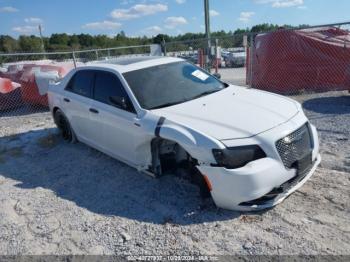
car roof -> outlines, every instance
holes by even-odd
[[[97,61],[86,64],[86,66],[91,67],[91,66],[101,68],[107,68],[116,70],[121,73],[142,69],[159,65],[171,63],[184,61],[183,59],[171,57],[151,56],[138,56],[140,57],[117,58],[109,60]]]
[[[128,65],[137,63],[147,61],[163,58],[160,56],[138,56],[136,57],[127,57],[110,59],[110,60],[101,61],[101,63],[113,64],[122,65]]]

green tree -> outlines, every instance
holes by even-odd
[[[29,36],[25,36],[21,35],[18,40],[18,44],[21,51],[28,52],[40,52],[42,51],[41,46],[41,40],[40,38],[33,35]]]
[[[88,34],[80,34],[76,37],[78,37],[80,46],[82,47],[80,48],[88,48],[93,46],[94,41],[94,37]]]
[[[49,40],[50,45],[60,45],[64,46],[63,45],[67,46],[69,42],[69,36],[65,33],[61,34],[52,34]]]
[[[78,36],[74,34],[75,35],[70,36],[69,39],[68,44],[71,49],[76,50],[80,49],[80,45]]]
[[[168,35],[164,34],[159,34],[153,38],[153,43],[157,44],[161,44],[163,41],[164,40],[166,42],[170,42],[170,37]]]
[[[128,37],[124,31],[120,31],[115,37],[110,37],[106,35],[97,35],[93,36],[88,34],[68,35],[66,33],[58,34],[53,34],[49,37],[44,37],[44,44],[47,51],[81,50],[84,49],[129,46],[147,45],[152,43],[161,44],[163,40],[167,43],[174,42],[170,45],[167,45],[167,50],[195,50],[199,48],[205,48],[206,44],[203,40],[205,37],[205,33],[188,33],[172,36],[165,34],[159,34],[155,37],[151,38],[145,36],[141,37]],[[299,28],[308,26],[302,25],[295,27],[288,25],[281,26],[272,24],[265,23],[253,26],[252,28],[238,29],[233,32],[221,30],[212,32],[211,37],[220,39],[219,45],[223,47],[237,47],[242,46],[243,39],[243,35],[250,32],[255,33],[267,32],[274,31],[280,28]],[[0,35],[0,52],[41,52],[41,41],[39,37],[33,36],[20,36],[18,40],[6,35]],[[145,52],[147,48],[134,48],[132,49],[122,49],[113,51],[112,55],[124,54],[128,52],[130,53]]]
[[[273,31],[277,30],[280,27],[277,25],[269,24],[267,23],[263,23],[265,24],[261,24],[253,26],[250,31],[254,33],[259,33]]]
[[[110,46],[111,39],[106,35],[98,35],[94,37],[94,46],[98,48],[105,48]]]
[[[16,39],[15,39],[10,36],[6,35],[2,35],[1,37],[0,35],[0,52],[11,53],[11,52],[15,52],[18,48],[17,42]]]

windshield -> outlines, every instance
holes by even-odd
[[[227,86],[214,77],[210,75],[201,69],[187,62],[176,62],[142,69],[125,73],[123,75],[141,106],[146,109],[155,109],[169,106],[181,103],[201,97],[221,90]]]

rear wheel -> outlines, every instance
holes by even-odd
[[[63,139],[69,142],[76,142],[76,138],[74,133],[72,129],[68,120],[60,109],[59,109],[55,112],[54,117],[54,119],[57,126],[60,131],[61,134]]]

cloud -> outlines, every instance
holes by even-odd
[[[144,4],[138,4],[133,6],[128,9],[116,9],[111,12],[111,17],[115,19],[125,20],[132,19],[155,14],[159,12],[164,12],[168,10],[168,6],[164,4],[148,4],[150,5]]]
[[[122,0],[120,4],[123,5],[128,5],[134,3],[134,0]]]
[[[274,8],[286,8],[290,7],[301,6],[304,4],[304,0],[255,0],[256,3],[261,4],[272,4],[270,5]]]
[[[149,34],[151,35],[155,35],[160,33],[164,30],[160,27],[158,26],[152,26],[147,28],[143,31],[145,31]]]
[[[305,4],[303,2],[303,0],[281,0],[279,1],[275,1],[272,5],[272,7],[278,8],[282,8],[298,6]]]
[[[0,13],[11,13],[18,12],[19,10],[15,8],[10,6],[8,6],[0,8]]]
[[[184,4],[186,1],[187,0],[174,0],[179,4]]]
[[[96,30],[106,30],[104,31],[114,30],[119,28],[123,25],[120,23],[109,21],[103,21],[101,22],[96,22],[88,23],[82,26],[83,29]]]
[[[299,9],[307,9],[307,6],[303,5],[301,6],[296,7]]]
[[[178,26],[184,25],[188,23],[186,19],[183,17],[168,17],[167,19],[166,17],[165,23],[165,27],[169,29],[173,29],[177,27]]]
[[[35,17],[31,17],[29,18],[25,18],[24,21],[29,24],[39,24],[43,23],[43,20],[40,18]]]
[[[13,26],[12,31],[22,34],[31,34],[38,31],[38,27],[36,26],[32,26],[26,25],[28,26],[22,26],[14,27]]]
[[[40,18],[34,17],[24,18],[24,22],[28,24],[28,25],[21,26],[17,26],[12,28],[12,31],[22,34],[28,35],[29,34],[33,34],[39,31],[38,26],[43,23],[43,20]],[[43,27],[42,30],[44,30]]]
[[[210,10],[209,13],[211,17],[219,16],[220,14],[218,11],[214,10]]]
[[[240,13],[240,17],[237,19],[242,22],[247,23],[251,20],[252,16],[256,15],[255,14],[255,12],[251,12],[252,11],[248,12],[242,12]]]

